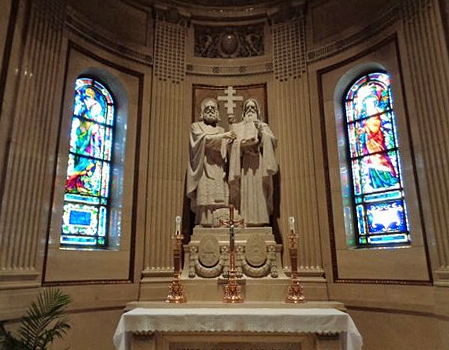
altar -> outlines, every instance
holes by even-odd
[[[210,303],[201,305],[179,304],[167,304],[155,302],[135,303],[137,307],[123,314],[117,327],[113,340],[117,350],[233,350],[362,350],[362,338],[350,316],[346,313],[323,303],[313,302],[300,305],[274,304],[265,305],[261,303],[229,304]]]
[[[173,239],[173,278],[167,289],[166,302],[144,300],[159,300],[155,294],[129,304],[125,313],[121,317],[114,336],[114,344],[118,350],[362,350],[362,338],[350,316],[345,312],[343,304],[331,301],[311,301],[306,298],[298,268],[301,258],[299,254],[300,239],[296,229],[294,216],[288,216],[289,228],[282,231],[273,228],[274,191],[273,178],[278,172],[278,165],[275,158],[276,138],[261,114],[260,104],[255,97],[249,97],[244,101],[242,95],[241,118],[236,122],[232,113],[228,115],[229,131],[220,126],[218,99],[206,96],[198,105],[200,112],[199,121],[192,123],[189,141],[190,156],[187,171],[186,194],[195,217],[195,225],[185,242],[181,215],[176,217]]]

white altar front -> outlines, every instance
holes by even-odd
[[[146,307],[137,307],[123,314],[117,327],[114,337],[114,343],[117,350],[182,350],[186,349],[201,350],[262,350],[307,350],[311,349],[328,350],[362,350],[362,338],[350,316],[345,312],[316,303],[297,305],[263,306],[263,304],[219,304],[196,307],[187,304],[179,305],[156,303],[146,303]]]

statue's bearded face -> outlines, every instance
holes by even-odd
[[[244,111],[244,118],[247,120],[253,120],[251,121],[258,119],[258,112],[256,104],[252,101],[249,101],[249,102],[245,104]]]
[[[217,104],[212,101],[208,101],[204,106],[202,113],[203,121],[206,123],[211,124],[216,123],[219,121],[218,114],[218,108]]]

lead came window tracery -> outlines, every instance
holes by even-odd
[[[356,243],[359,247],[380,246],[385,246],[410,243],[410,236],[401,170],[397,133],[389,74],[376,72],[365,75],[357,80],[349,90],[345,98],[346,129],[349,165],[352,183],[352,202],[357,234]]]
[[[69,155],[64,200],[61,237],[60,242],[62,247],[82,247],[103,248],[108,246],[108,230],[111,174],[114,125],[114,102],[110,92],[98,81],[88,78],[78,78],[75,83],[75,93],[73,113],[70,134]]]

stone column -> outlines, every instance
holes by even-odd
[[[161,288],[168,291],[166,282],[168,277],[173,275],[173,266],[172,238],[175,228],[175,217],[182,214],[184,196],[184,181],[185,167],[179,165],[184,156],[187,143],[185,132],[189,127],[183,124],[184,114],[184,103],[186,91],[184,86],[185,70],[185,46],[187,30],[187,23],[175,13],[169,10],[156,9],[155,40],[153,76],[153,83],[151,97],[151,114],[150,147],[148,167],[148,183],[145,243],[145,265],[143,282],[150,283],[164,282]],[[142,288],[152,288],[150,285]]]
[[[276,124],[275,129],[280,130],[279,135],[282,145],[278,150],[280,169],[280,175],[282,179],[280,213],[284,214],[279,220],[280,229],[283,235],[284,247],[287,241],[288,228],[288,216],[294,216],[296,220],[296,230],[299,235],[299,268],[300,276],[305,280],[317,282],[323,282],[324,271],[322,266],[317,204],[314,167],[314,154],[312,135],[313,122],[310,113],[308,79],[305,55],[306,51],[305,22],[302,8],[291,10],[288,15],[290,19],[280,16],[279,21],[274,17],[272,26],[274,82],[273,91],[269,91],[270,103],[275,103],[275,116],[270,124]],[[284,253],[284,265],[288,270],[290,261],[288,255]]]
[[[412,116],[417,122],[419,131],[414,137],[418,138],[420,147],[414,150],[418,160],[425,164],[419,168],[426,170],[418,175],[426,178],[420,184],[424,190],[427,185],[428,202],[424,207],[425,227],[428,244],[431,248],[436,250],[433,264],[435,284],[449,286],[449,200],[447,196],[449,189],[448,175],[449,169],[449,146],[447,139],[449,132],[449,106],[447,102],[449,94],[449,61],[438,0],[403,0],[402,8],[406,64],[409,71],[407,75],[410,80],[409,85],[415,98],[408,101],[411,106]]]
[[[0,278],[4,287],[40,285],[39,275],[43,261],[52,190],[52,182],[55,154],[53,155],[55,120],[57,123],[60,103],[60,89],[62,78],[60,74],[62,35],[65,12],[65,1],[55,0],[35,0],[33,1],[19,1],[17,16],[17,25],[12,44],[2,112],[0,123],[0,191]]]

